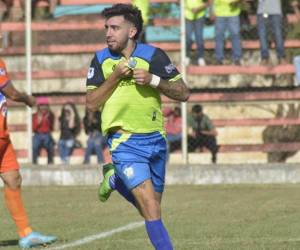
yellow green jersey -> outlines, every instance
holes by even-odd
[[[236,16],[240,15],[241,10],[240,3],[234,0],[214,0],[213,9],[214,7],[214,12],[217,17],[229,17]]]
[[[149,22],[149,13],[150,1],[148,0],[133,0],[132,3],[134,5],[141,11],[144,24],[145,25],[147,25]]]
[[[160,94],[158,90],[147,85],[138,85],[132,77],[128,77],[120,80],[116,88],[108,99],[101,108],[102,112],[101,121],[102,119],[102,130],[105,135],[113,128],[119,127],[131,133],[149,133],[157,131],[164,132],[164,122],[161,107],[161,101]],[[143,69],[164,79],[170,81],[175,81],[181,77],[177,69],[171,62],[168,56],[161,49],[145,44],[137,43],[137,44],[131,56],[131,61],[135,64],[135,68]],[[87,90],[93,90],[99,87],[112,73],[115,67],[120,61],[126,59],[118,54],[106,48],[96,52],[89,69],[87,76]]]
[[[204,16],[206,11],[206,8],[204,8],[201,10],[195,13],[191,10],[194,8],[197,8],[203,5],[208,1],[206,0],[185,0],[185,18],[191,21],[193,21],[200,18]]]

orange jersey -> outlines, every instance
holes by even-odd
[[[2,92],[2,90],[6,85],[10,83],[10,82],[4,61],[0,59],[0,138],[8,138],[9,136],[7,126],[7,103],[6,98]]]

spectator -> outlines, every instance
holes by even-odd
[[[186,60],[186,64],[190,63],[192,44],[192,35],[195,34],[195,39],[197,47],[197,52],[196,54],[197,58],[197,62],[199,66],[205,66],[206,64],[204,58],[204,49],[203,32],[205,20],[205,14],[207,7],[208,9],[209,4],[207,0],[201,0],[197,1],[191,0],[185,0],[185,15],[186,37],[186,53],[187,57]]]
[[[0,23],[4,21],[8,15],[10,7],[8,3],[6,1],[2,0],[0,0]],[[9,44],[9,38],[10,40],[9,32],[7,31],[0,31],[0,38],[1,50],[4,48],[7,48]]]
[[[37,159],[39,155],[42,148],[46,149],[47,153],[48,160],[48,164],[53,164],[53,153],[54,141],[51,134],[53,130],[54,124],[54,115],[49,107],[48,100],[46,97],[37,98],[37,112],[33,114],[32,119],[32,125],[34,134],[33,139],[33,163],[37,165]]]
[[[58,3],[58,0],[48,0],[49,4],[49,18],[52,19],[54,18],[54,13]]]
[[[53,19],[55,10],[58,3],[58,0],[31,0],[32,16],[35,19]],[[17,0],[18,4],[16,5],[20,5],[22,10],[24,16],[25,10],[25,1],[23,0]]]
[[[87,146],[85,153],[84,160],[84,164],[89,164],[90,162],[90,157],[93,152],[95,152],[97,156],[98,163],[100,164],[104,162],[104,160],[102,152],[104,145],[105,138],[102,136],[101,129],[101,113],[98,111],[94,112],[86,110],[85,116],[83,120],[85,132],[88,135]]]
[[[63,163],[69,163],[69,158],[75,146],[76,138],[80,131],[80,119],[76,108],[74,104],[70,103],[68,103],[63,106],[61,113],[61,115],[59,118],[60,126],[60,130],[61,132],[58,146],[60,157]]]
[[[167,138],[169,145],[169,152],[173,152],[175,150],[181,147],[182,131],[182,124],[181,111],[179,107],[175,107],[174,110],[170,109],[165,109],[164,111],[164,115],[166,119],[165,128],[166,128]]]
[[[294,64],[296,73],[295,78],[295,84],[296,86],[300,86],[300,55],[298,55],[294,57]],[[299,4],[298,1],[293,1],[291,4],[293,8],[294,12],[298,22],[296,25],[297,29],[298,28],[297,32],[298,36],[300,32],[299,26],[300,18]]]
[[[283,25],[283,17],[282,13],[281,0],[259,0],[258,4],[257,15],[257,25],[259,38],[260,42],[261,60],[261,65],[269,65],[269,51],[268,38],[268,34],[267,30],[269,25],[271,26],[273,35],[275,41],[277,57],[278,57],[279,63],[283,64],[286,63],[285,57],[284,42],[282,31]]]
[[[215,38],[216,45],[215,49],[215,53],[217,64],[222,65],[224,58],[224,39],[225,33],[228,28],[231,36],[232,52],[232,60],[235,65],[240,65],[241,63],[242,52],[240,34],[240,18],[239,16],[241,12],[241,0],[212,0],[213,4],[212,12],[213,10],[212,18],[216,17],[215,20],[216,37]]]
[[[5,1],[4,0],[0,0],[0,19],[1,23],[3,21],[5,16],[8,11],[8,7]]]
[[[149,19],[150,1],[148,0],[132,0],[132,4],[134,5],[141,11],[143,20],[143,29],[140,35],[139,34],[139,39],[138,41],[142,43],[146,43],[146,29],[149,23]]]
[[[203,113],[203,109],[201,105],[194,105],[192,108],[192,115],[188,117],[189,132],[188,141],[188,145],[189,151],[194,151],[198,148],[206,147],[212,154],[212,160],[211,158],[212,163],[217,163],[217,156],[218,148],[216,138],[217,132],[212,122],[207,115]]]

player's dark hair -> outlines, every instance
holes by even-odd
[[[194,113],[198,113],[202,112],[203,109],[201,105],[199,104],[197,104],[192,107],[192,112]]]
[[[102,11],[101,15],[106,19],[108,19],[115,16],[123,16],[125,20],[129,21],[131,23],[136,27],[137,31],[136,35],[134,37],[135,40],[137,40],[143,28],[143,21],[141,11],[136,7],[131,4],[116,4],[111,7],[107,8],[106,8]]]

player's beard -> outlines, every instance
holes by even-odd
[[[108,48],[112,51],[117,53],[121,53],[124,49],[126,49],[129,43],[129,39],[128,38],[126,39],[122,40],[124,41],[119,41],[119,42],[114,40],[111,45],[110,43],[109,45],[109,42],[107,42]]]

